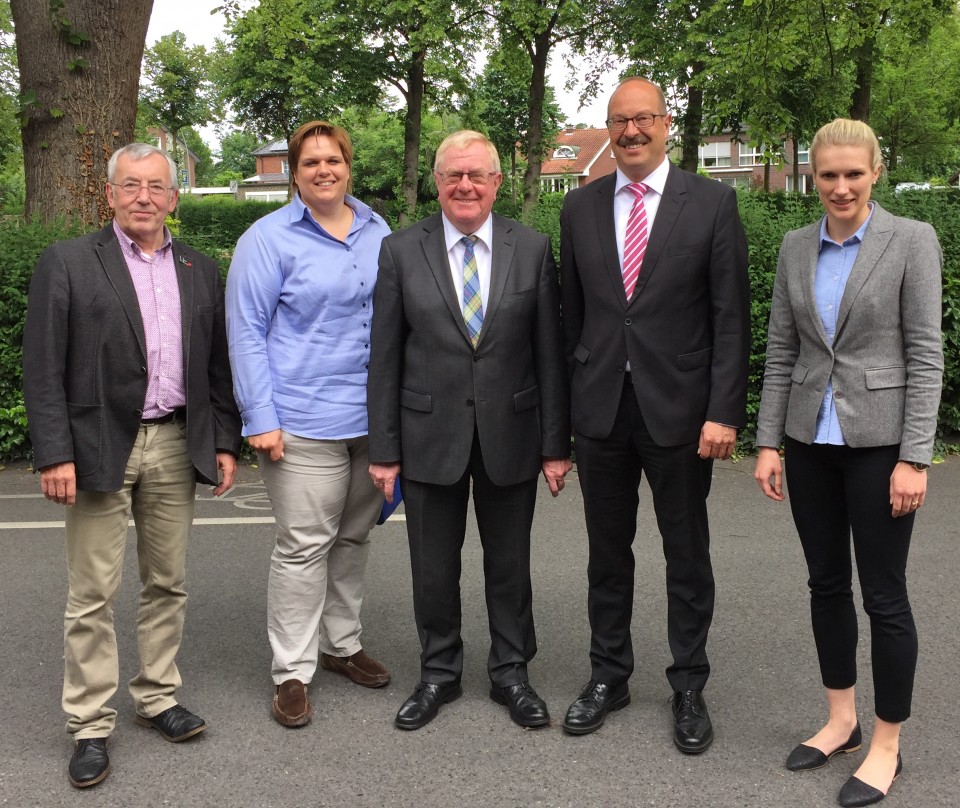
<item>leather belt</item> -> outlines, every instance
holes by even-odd
[[[186,410],[185,405],[163,415],[153,418],[145,418],[140,420],[142,425],[153,425],[170,423],[176,421],[185,420]]]

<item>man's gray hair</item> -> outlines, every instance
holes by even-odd
[[[438,172],[442,164],[447,151],[452,148],[463,150],[467,148],[477,141],[483,145],[489,157],[491,169],[496,172],[501,172],[499,155],[494,144],[484,134],[470,130],[460,130],[446,137],[437,150],[434,163],[434,172]]]
[[[177,166],[168,153],[148,143],[134,142],[123,147],[114,152],[109,160],[107,169],[108,177],[108,182],[113,182],[116,175],[116,165],[121,156],[126,156],[136,162],[150,157],[155,154],[161,155],[167,161],[170,170],[171,184],[173,188],[178,188],[178,177]]]

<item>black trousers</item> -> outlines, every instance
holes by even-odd
[[[824,686],[833,690],[853,687],[857,680],[856,654],[858,631],[852,588],[851,531],[864,607],[871,624],[871,648],[876,715],[887,722],[901,722],[909,718],[918,649],[917,633],[907,593],[906,566],[915,513],[893,518],[889,498],[890,476],[899,458],[899,445],[865,448],[816,444],[810,446],[788,438],[785,442],[786,471],[791,507],[808,566],[812,625]]]
[[[447,684],[460,680],[463,664],[460,586],[461,564],[471,479],[473,483],[473,499],[483,551],[485,594],[491,640],[487,669],[492,682],[501,687],[528,681],[527,664],[537,652],[532,609],[532,591],[530,575],[530,534],[536,499],[537,478],[510,486],[497,486],[487,477],[479,443],[475,434],[469,465],[461,479],[452,485],[435,485],[402,478],[411,560],[415,617],[421,646],[421,679],[430,683]]]
[[[588,610],[591,628],[591,656],[592,679],[614,686],[626,680],[635,668],[631,634],[635,563],[632,545],[636,534],[640,476],[645,473],[653,493],[653,503],[665,555],[668,610],[668,639],[674,662],[665,672],[673,690],[703,690],[710,673],[705,644],[713,615],[715,588],[709,551],[709,534],[706,502],[711,483],[712,463],[697,457],[697,443],[666,447],[656,445],[645,427],[632,385],[626,383],[623,390],[613,430],[607,438],[597,440],[575,432],[576,457],[583,497],[589,548],[588,583]]]

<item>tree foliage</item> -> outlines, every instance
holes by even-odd
[[[189,47],[183,32],[175,31],[162,37],[144,53],[143,68],[144,85],[141,89],[140,104],[148,110],[153,119],[170,133],[172,140],[171,157],[180,166],[178,139],[187,128],[205,125],[217,117],[214,90],[209,78],[210,59],[204,46],[200,45]]]

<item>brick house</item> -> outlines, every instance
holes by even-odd
[[[738,137],[726,133],[704,137],[705,142],[698,148],[699,168],[717,180],[736,187],[762,188],[764,173],[763,154],[747,142],[743,133]],[[786,138],[783,145],[783,162],[770,164],[770,191],[793,191],[793,165],[794,141]],[[798,166],[800,174],[798,180],[799,190],[804,193],[813,192],[813,179],[809,156],[808,145],[800,143]]]
[[[240,181],[237,188],[237,197],[261,201],[287,201],[289,196],[290,178],[287,141],[283,139],[270,141],[252,152],[256,159],[256,174]]]
[[[607,129],[583,128],[568,128],[558,133],[552,154],[541,164],[540,188],[542,192],[565,192],[585,185],[616,170],[616,163],[610,145],[610,137]]]

